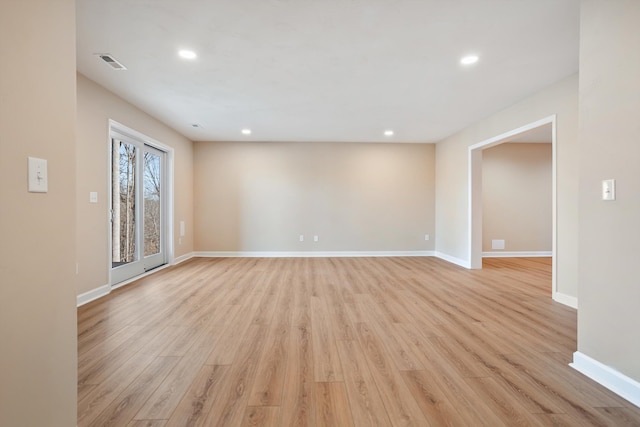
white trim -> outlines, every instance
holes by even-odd
[[[253,257],[268,258],[280,258],[284,257],[297,258],[330,257],[430,257],[436,254],[432,251],[204,251],[192,253],[194,257],[208,257],[219,258],[240,257],[255,258]]]
[[[482,176],[481,167],[483,150],[507,141],[512,137],[519,134],[544,125],[551,124],[552,128],[552,294],[557,293],[557,198],[557,115],[554,114],[523,126],[488,139],[468,147],[468,256],[470,268],[482,268],[482,252],[481,248],[482,236],[482,199],[481,194]]]
[[[556,115],[552,115],[536,121],[507,132],[501,134],[470,146],[469,147],[469,151],[474,150],[480,148],[486,149],[504,142],[512,137],[544,125],[552,123],[555,121]]]
[[[467,260],[460,259],[441,252],[436,251],[435,253],[435,257],[439,258],[446,261],[457,265],[467,269],[471,269],[471,263]]]
[[[488,258],[492,257],[495,258],[503,258],[526,257],[551,257],[553,253],[550,251],[511,251],[509,252],[482,252],[482,258]]]
[[[178,257],[173,259],[171,265],[177,265],[190,259],[194,257],[196,253],[192,252],[191,252]]]
[[[557,115],[550,116],[552,128],[552,208],[552,287],[552,295],[558,293],[558,288],[557,279],[558,275],[557,250],[557,145]],[[577,297],[574,304],[577,309]]]
[[[109,130],[118,133],[122,134],[138,141],[152,146],[162,151],[168,152],[169,151],[173,151],[173,148],[146,135],[112,119],[109,119]]]
[[[158,267],[145,272],[129,279],[123,281],[116,284],[111,285],[111,290],[114,290],[124,286],[150,275],[165,269],[171,266],[170,264],[165,264]]]
[[[111,288],[108,284],[84,293],[77,296],[77,307],[81,306],[104,296],[110,293]]]
[[[553,292],[552,293],[552,299],[555,301],[575,309],[578,309],[578,300],[576,297],[565,294],[555,291]]]
[[[612,368],[580,352],[574,352],[573,357],[573,362],[568,365],[615,393],[637,406],[640,407],[640,383]]]
[[[113,290],[121,287],[131,283],[137,280],[169,267],[170,267],[169,263],[153,269],[135,277],[113,285],[108,285],[108,284],[84,293],[77,296],[77,307],[81,306],[95,300],[107,295]],[[185,261],[187,258],[179,262]]]

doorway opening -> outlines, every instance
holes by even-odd
[[[551,135],[552,167],[552,235],[551,241],[552,275],[551,291],[553,299],[556,299],[557,289],[557,264],[556,260],[557,228],[556,161],[556,116],[553,115],[502,134],[473,145],[469,147],[468,177],[469,203],[468,221],[469,221],[468,255],[471,269],[482,269],[483,241],[483,208],[482,201],[483,197],[482,188],[482,151],[503,143],[518,139],[522,134],[535,132],[537,130],[550,126]]]

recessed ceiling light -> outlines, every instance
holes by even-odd
[[[477,55],[468,55],[462,58],[461,57],[460,63],[463,65],[470,65],[475,63],[478,62],[479,58]]]
[[[250,135],[252,133],[251,129],[246,128],[241,130],[241,133],[245,135]]]
[[[181,57],[185,59],[194,59],[198,56],[197,55],[194,51],[188,50],[180,50],[178,53],[180,57]]]
[[[385,130],[384,133],[385,136],[389,137],[394,135],[394,131],[392,130]]]

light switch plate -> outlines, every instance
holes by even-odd
[[[36,193],[47,193],[48,187],[47,160],[38,158],[28,157],[28,191]]]
[[[615,194],[615,179],[609,179],[607,180],[603,180],[602,183],[602,200],[607,201],[614,201],[616,197]]]
[[[98,203],[98,193],[96,192],[90,192],[90,196],[89,199],[90,203]]]

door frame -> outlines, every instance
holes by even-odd
[[[482,269],[482,263],[482,151],[505,142],[517,135],[545,125],[551,124],[552,128],[552,249],[552,297],[555,301],[558,295],[557,282],[557,171],[557,153],[556,122],[557,116],[555,114],[544,118],[472,145],[468,147],[468,253],[469,265],[471,269]]]
[[[165,264],[155,269],[150,270],[134,277],[117,283],[113,283],[112,270],[112,247],[111,216],[112,200],[111,167],[107,168],[108,185],[107,191],[109,203],[107,209],[107,218],[108,250],[107,254],[108,282],[111,290],[118,288],[132,282],[153,272],[173,264],[174,260],[173,222],[174,214],[174,149],[144,134],[126,126],[114,120],[109,119],[108,124],[108,136],[107,140],[108,160],[110,165],[112,161],[112,151],[111,146],[113,133],[117,133],[127,137],[139,143],[152,147],[165,153],[165,169],[163,174],[166,190],[162,204],[162,208],[166,216],[162,231],[164,238]]]

